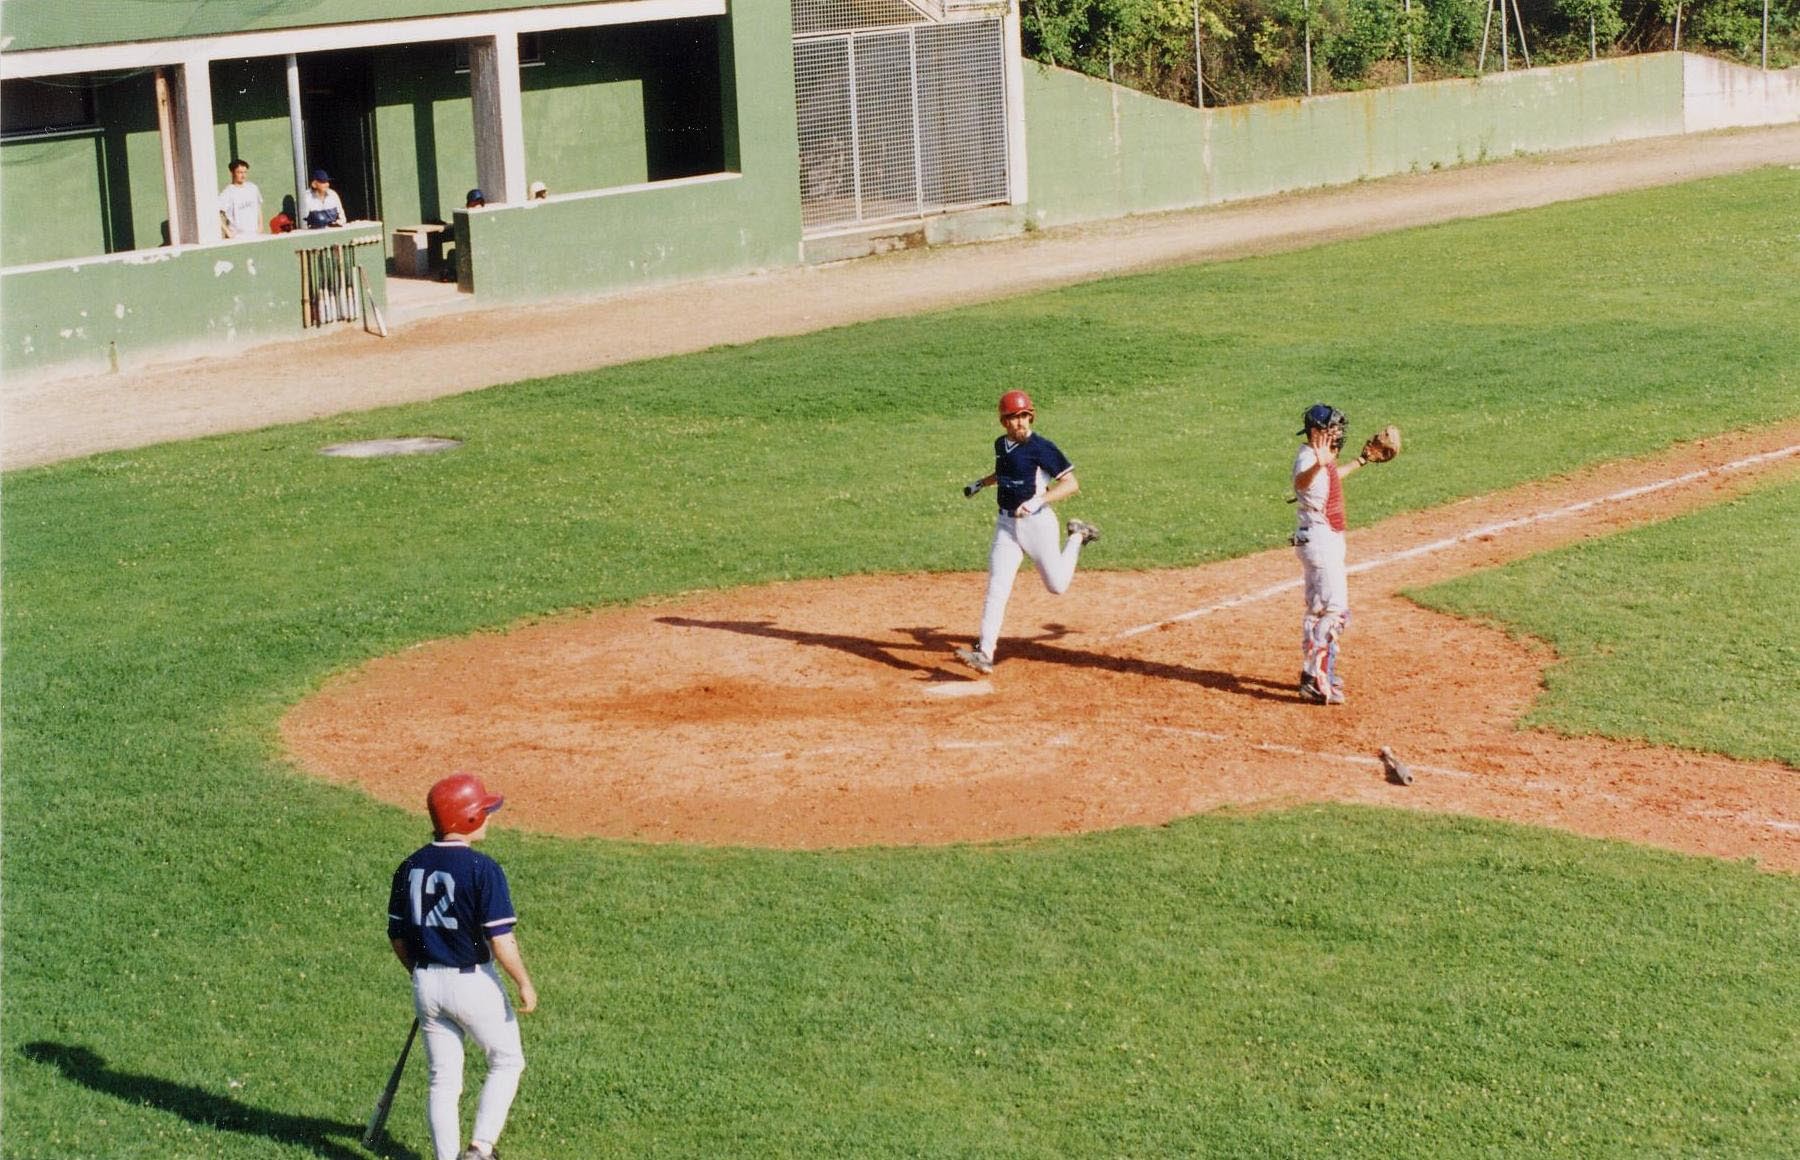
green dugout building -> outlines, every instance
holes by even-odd
[[[1632,138],[1800,121],[1800,70],[1766,71],[1683,53],[1649,54],[1221,109],[1191,108],[1021,59],[1015,0],[184,0],[4,0],[0,27],[0,373],[126,369],[153,358],[230,352],[252,342],[372,320],[364,305],[430,293],[494,304],[587,295],[1101,218],[1186,208],[1433,167]],[[228,237],[219,212],[230,159],[244,158],[263,197],[252,224],[294,211],[311,171],[327,170],[350,223],[342,228]]]
[[[657,0],[539,4],[518,0],[7,0],[0,15],[0,371],[116,369],[153,357],[210,352],[364,318],[363,302],[385,300],[389,279],[449,280],[479,300],[505,302],[584,294],[798,263],[807,239],[1023,198],[1023,124],[1016,10],[1001,0]],[[271,218],[300,218],[298,203],[314,170],[328,171],[349,225],[271,234]],[[263,202],[251,217],[263,232],[229,236],[220,212],[231,159],[244,159]],[[485,193],[484,207],[464,206],[470,189]]]

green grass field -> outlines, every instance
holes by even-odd
[[[1551,642],[1562,660],[1547,675],[1547,693],[1527,719],[1530,724],[1567,733],[1594,733],[1783,762],[1800,770],[1800,650],[1792,629],[1800,620],[1800,486],[1770,489],[1640,531],[1550,552],[1511,567],[1474,574],[1414,595],[1428,605],[1466,616],[1485,618]]]
[[[15,472],[4,478],[4,969],[0,1032],[5,1157],[348,1157],[407,1027],[407,993],[382,931],[387,874],[424,835],[423,819],[305,779],[282,764],[273,732],[281,711],[331,674],[401,647],[557,610],[783,577],[982,568],[991,515],[956,489],[987,466],[994,396],[1018,384],[1037,395],[1042,428],[1079,463],[1085,491],[1067,510],[1107,526],[1103,567],[1175,566],[1271,546],[1287,534],[1284,478],[1301,409],[1323,397],[1349,411],[1357,438],[1380,420],[1407,426],[1409,455],[1358,486],[1352,518],[1364,521],[1701,435],[1800,415],[1800,176],[1771,171],[1259,259],[1112,281],[968,309],[549,380],[434,403]],[[1214,814],[1155,829],[979,847],[793,854],[556,840],[502,829],[488,846],[510,869],[543,1006],[525,1027],[530,1065],[505,1143],[509,1158],[611,1156],[1780,1155],[1799,1137],[1800,880],[1520,827],[1364,809],[1305,808],[1274,815]],[[1549,563],[1598,592],[1621,570],[1645,574],[1634,618],[1669,584],[1699,603],[1792,609],[1791,533],[1717,586],[1684,560],[1739,555],[1747,510],[1794,527],[1790,488]],[[1679,743],[1792,760],[1792,699],[1768,698],[1680,724]],[[447,456],[352,462],[314,454],[331,441],[406,434],[452,434],[468,444]],[[384,1155],[425,1155],[422,1069],[416,1059]],[[1444,594],[1460,607],[1509,618],[1531,588],[1505,573]],[[1568,624],[1519,619],[1566,651],[1571,689],[1591,683],[1581,659],[1597,618],[1571,614]],[[1558,728],[1650,728],[1559,707],[1561,687],[1543,712]],[[1674,688],[1623,706],[1630,717],[1662,718]],[[1794,669],[1781,638],[1758,662]],[[1653,636],[1686,623],[1654,608]]]

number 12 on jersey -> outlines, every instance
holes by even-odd
[[[455,880],[449,873],[439,870],[426,873],[422,868],[412,868],[409,874],[409,882],[413,924],[424,927],[441,927],[447,929],[458,929],[459,925],[455,916],[449,912],[454,899]],[[429,912],[424,911],[424,902],[429,895],[436,899]]]

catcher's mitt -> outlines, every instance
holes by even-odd
[[[1393,459],[1400,453],[1402,444],[1401,430],[1396,426],[1388,425],[1366,441],[1362,448],[1359,458],[1365,463],[1382,463]]]

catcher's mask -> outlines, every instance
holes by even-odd
[[[1295,434],[1304,435],[1315,429],[1332,431],[1334,449],[1341,448],[1345,438],[1348,423],[1346,415],[1336,408],[1326,404],[1320,403],[1310,407],[1303,415],[1303,429]]]
[[[427,795],[427,804],[435,832],[440,838],[454,834],[472,833],[481,827],[487,816],[500,808],[504,800],[501,795],[490,793],[475,775],[460,773],[442,779],[432,786]]]

